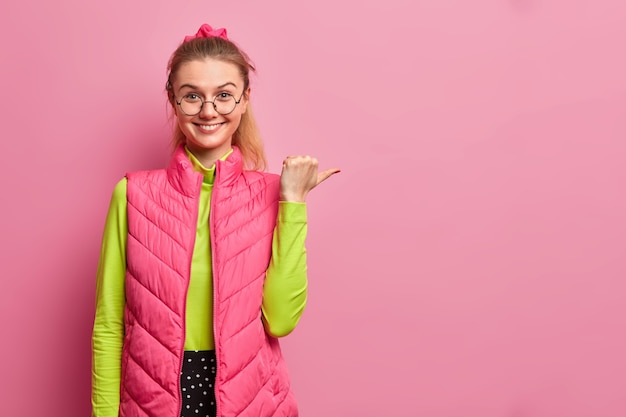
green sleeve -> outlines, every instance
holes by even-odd
[[[92,417],[117,417],[119,412],[121,368],[121,358],[124,332],[123,315],[125,300],[126,245],[127,231],[127,213],[126,194],[127,182],[124,177],[116,186],[113,193],[104,229],[101,253],[97,273],[96,296],[96,309],[92,340]]]
[[[262,312],[266,330],[272,336],[281,337],[290,333],[296,326],[303,312],[306,303],[307,291],[307,271],[305,242],[307,231],[306,203],[280,202],[276,227],[274,233],[272,247],[272,256],[267,272],[263,293]]]

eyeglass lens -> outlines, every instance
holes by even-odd
[[[217,113],[224,115],[231,113],[234,109],[237,103],[233,95],[227,94],[219,94],[211,101],[205,101],[200,97],[195,95],[186,96],[182,98],[179,105],[184,113],[191,116],[196,115],[200,113],[204,105],[212,105]]]

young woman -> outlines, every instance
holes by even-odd
[[[187,416],[293,417],[299,415],[277,338],[293,331],[306,303],[306,197],[309,191],[339,170],[318,171],[316,159],[306,156],[287,156],[280,176],[263,172],[265,161],[262,145],[251,110],[249,72],[254,70],[246,54],[227,38],[226,30],[203,25],[195,36],[188,36],[171,56],[166,91],[175,116],[174,152],[167,169],[130,173],[115,186],[106,222],[97,279],[97,299],[93,338],[93,380],[92,397],[93,417],[136,416],[170,417]]]

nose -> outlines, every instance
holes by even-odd
[[[204,117],[214,117],[218,115],[213,102],[208,100],[203,103],[203,105],[199,114],[199,116]]]

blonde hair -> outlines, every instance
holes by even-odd
[[[256,71],[247,55],[232,42],[218,37],[210,37],[208,38],[196,38],[182,43],[173,53],[168,64],[168,76],[166,87],[169,102],[175,109],[175,102],[172,81],[182,64],[192,61],[210,58],[233,64],[237,67],[244,82],[244,96],[249,100],[247,92],[250,85],[249,76],[250,71]],[[246,112],[242,114],[240,123],[232,138],[232,144],[238,147],[241,152],[245,169],[252,170],[264,170],[267,164],[263,144],[258,127],[253,115],[251,104],[248,102]],[[172,141],[174,148],[185,142],[186,138],[176,122],[174,128]]]

